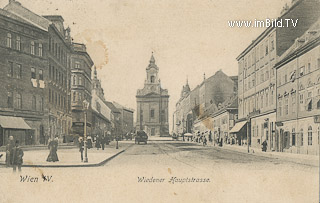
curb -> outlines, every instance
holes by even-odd
[[[223,150],[231,151],[245,154],[260,157],[277,159],[279,160],[284,159],[285,161],[297,164],[300,164],[315,167],[319,167],[319,165],[313,163],[314,161],[307,160],[302,158],[296,159],[292,157],[290,157],[286,159],[286,157],[278,156],[277,154],[261,153],[252,153],[252,151],[251,150],[248,154],[247,150],[232,149],[231,147],[226,147],[228,148],[222,147],[221,147],[210,145],[206,145],[211,148],[215,148]],[[202,145],[199,143],[193,142],[191,143],[195,143],[197,145]]]
[[[81,167],[98,167],[103,165],[117,156],[124,152],[134,144],[131,144],[131,145],[117,153],[99,163],[90,164],[74,165],[29,165],[22,165],[22,167],[28,167],[45,168],[68,168],[72,167],[76,168]],[[7,165],[4,163],[0,163],[0,165],[5,166]]]

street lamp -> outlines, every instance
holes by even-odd
[[[83,101],[84,118],[84,149],[85,153],[84,162],[88,162],[87,151],[87,111],[89,107],[89,102],[86,100]]]

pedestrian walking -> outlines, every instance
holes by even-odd
[[[264,142],[262,144],[262,151],[265,152],[267,151],[267,141],[265,139]]]
[[[12,158],[13,156],[12,151],[15,145],[13,138],[13,136],[9,136],[9,140],[7,145],[6,146],[6,166],[9,167],[11,166]]]
[[[206,146],[207,144],[207,139],[208,138],[204,137],[203,142],[203,146]]]
[[[103,151],[105,147],[105,138],[103,135],[100,140],[100,144]]]
[[[87,139],[87,145],[88,149],[92,148],[92,140],[91,136],[88,136]]]
[[[47,162],[54,162],[59,161],[57,154],[58,143],[58,139],[57,138],[55,139],[50,139],[49,142],[48,146],[49,150],[49,154],[47,158]]]
[[[21,171],[21,166],[23,162],[23,158],[24,154],[23,150],[19,147],[19,140],[16,140],[15,145],[15,146],[12,150],[12,154],[13,154],[12,158],[13,172],[17,172],[16,171],[17,166],[20,173]]]
[[[83,158],[84,144],[83,139],[81,136],[79,139],[79,151],[81,155],[81,162],[83,162]]]
[[[98,151],[101,146],[100,139],[100,138],[97,134],[96,139],[95,147],[97,148]]]

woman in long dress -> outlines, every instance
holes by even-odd
[[[58,141],[56,139],[54,140],[50,139],[49,142],[48,147],[50,151],[48,156],[47,158],[47,162],[54,162],[59,161],[57,154]]]

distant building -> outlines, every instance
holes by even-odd
[[[94,136],[98,135],[101,137],[102,135],[111,134],[112,130],[113,115],[112,111],[106,103],[103,90],[100,80],[97,77],[97,73],[96,68],[94,68],[94,72],[92,80],[92,92],[91,109],[92,113],[91,114],[91,119],[92,123],[91,130],[91,134]]]
[[[118,102],[113,102],[114,106],[120,111],[120,123],[121,135],[124,135],[128,133],[134,132],[135,128],[134,123],[133,125],[134,119],[134,115],[133,117],[134,110],[123,106],[117,103]]]
[[[158,74],[159,69],[155,63],[154,57],[152,54],[148,67],[146,68],[147,78],[145,81],[143,89],[139,89],[136,96],[137,102],[137,117],[136,130],[144,130],[150,136],[166,136],[169,134],[168,107],[169,97],[167,89],[162,89],[160,80]]]
[[[223,106],[224,102],[233,98],[237,91],[237,76],[232,76],[230,77],[223,73],[221,69],[212,76],[208,78],[204,77],[203,82],[191,91],[187,81],[186,85],[183,87],[180,98],[176,105],[175,118],[175,128],[174,132],[178,134],[198,132],[214,131],[213,119],[211,115],[220,110]]]

